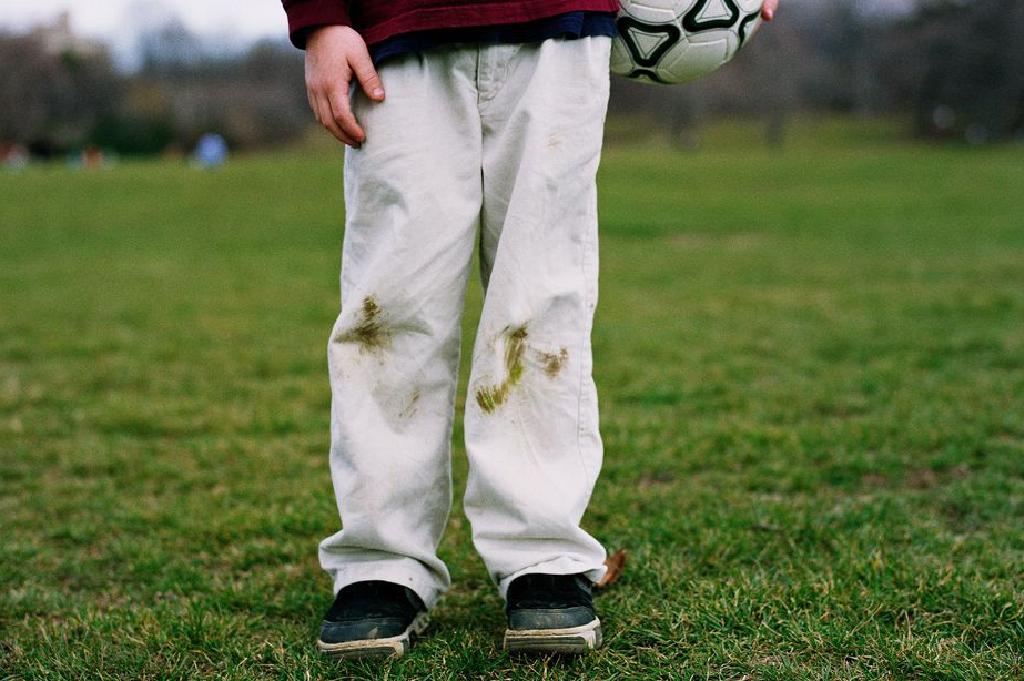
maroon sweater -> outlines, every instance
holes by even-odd
[[[302,48],[309,30],[324,25],[348,25],[359,31],[368,44],[375,44],[395,35],[421,30],[476,27],[534,21],[573,11],[602,11],[617,12],[621,6],[618,0],[312,0],[282,0],[288,18],[290,37],[296,46]]]

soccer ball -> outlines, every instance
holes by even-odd
[[[614,41],[612,53],[612,73],[649,82],[669,84],[688,82],[713,72],[732,59],[760,25],[763,0],[622,0],[617,22],[619,37]]]

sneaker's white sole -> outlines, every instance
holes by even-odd
[[[403,633],[393,637],[376,639],[368,639],[335,643],[326,643],[318,639],[316,643],[317,649],[322,653],[334,659],[348,659],[372,657],[387,657],[391,658],[400,657],[407,653],[412,646],[414,639],[425,631],[429,624],[429,616],[427,612],[420,612]]]
[[[600,620],[596,618],[587,624],[572,628],[552,629],[522,630],[506,629],[503,647],[511,652],[562,653],[583,653],[597,648],[602,644]]]

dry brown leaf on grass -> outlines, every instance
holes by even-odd
[[[602,589],[606,588],[620,578],[625,568],[628,554],[625,549],[619,549],[608,556],[604,562],[607,568],[605,575],[595,584],[595,588]]]

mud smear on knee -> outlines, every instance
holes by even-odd
[[[399,413],[399,417],[403,419],[410,419],[418,412],[418,404],[421,394],[419,388],[415,388],[409,396],[407,403],[401,412]]]
[[[489,414],[493,413],[507,402],[510,392],[521,381],[524,370],[524,359],[527,347],[527,327],[524,325],[507,329],[503,334],[505,343],[505,371],[506,375],[503,381],[497,384],[481,387],[475,393],[476,401],[482,411]]]
[[[562,347],[558,353],[554,353],[542,352],[538,353],[546,375],[551,378],[555,378],[562,370],[568,360],[568,348]]]
[[[382,311],[376,299],[372,296],[368,296],[363,299],[361,307],[361,316],[356,326],[338,337],[340,341],[354,343],[362,350],[370,352],[387,348],[391,345],[392,336],[386,325]]]

